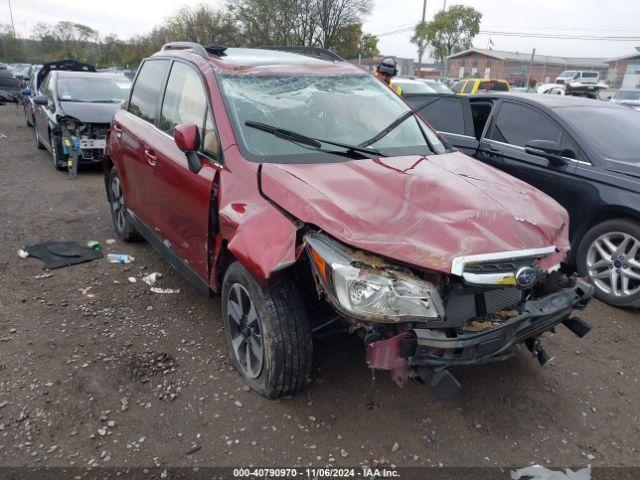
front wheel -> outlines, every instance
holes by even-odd
[[[50,136],[50,145],[53,165],[55,169],[61,171],[67,169],[67,160],[63,152],[61,140],[56,135],[52,134]]]
[[[239,262],[235,262],[228,269],[223,280],[222,293],[222,305],[225,333],[232,361],[234,365],[251,388],[265,397],[273,399],[295,394],[303,390],[310,381],[312,357],[312,338],[309,320],[301,296],[292,280],[284,275],[263,290]]]
[[[614,306],[640,306],[640,225],[635,221],[623,219],[604,221],[590,229],[581,240],[577,253],[577,260],[579,273],[589,277],[595,286],[595,296],[602,301]]]

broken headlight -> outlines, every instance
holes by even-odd
[[[329,299],[336,309],[350,317],[364,321],[389,323],[413,321],[429,321],[443,317],[444,310],[440,296],[434,285],[417,277],[408,270],[387,263],[381,259],[359,251],[355,251],[321,234],[313,233],[305,237],[307,248],[315,273]]]

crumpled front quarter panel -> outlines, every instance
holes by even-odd
[[[258,184],[258,165],[244,161],[238,156],[236,147],[232,147],[225,154],[225,168],[221,171],[219,200],[219,224],[222,238],[227,241],[227,247],[236,259],[256,278],[268,279],[272,273],[294,263],[296,259],[296,226],[280,211],[260,195]]]

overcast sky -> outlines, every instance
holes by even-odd
[[[471,5],[483,13],[481,30],[543,34],[557,34],[572,36],[623,36],[640,37],[640,0],[448,0],[446,5],[461,4]],[[150,0],[12,0],[14,21],[18,35],[26,35],[37,22],[55,23],[64,19],[89,25],[103,34],[115,33],[122,39],[147,32],[181,5],[196,5],[202,1]],[[493,34],[493,49],[528,52],[534,47],[539,54],[587,57],[614,57],[634,52],[640,41],[584,40],[554,39],[501,36]],[[364,31],[380,35],[414,25],[420,19],[423,0],[376,0],[373,13],[365,20]],[[415,46],[410,43],[411,32],[380,36],[380,49],[383,54],[417,58]],[[432,18],[435,12],[443,8],[443,0],[427,0],[427,19]],[[0,23],[10,23],[8,0],[0,0]],[[474,46],[485,49],[488,44],[488,36],[482,33],[474,41]],[[204,3],[220,5],[222,0],[210,0]]]

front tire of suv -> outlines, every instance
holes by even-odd
[[[235,262],[227,270],[223,281],[222,292],[222,307],[226,338],[233,364],[253,390],[270,399],[280,398],[300,392],[309,384],[313,351],[311,329],[305,306],[294,282],[284,275],[263,290],[239,262]]]
[[[621,307],[640,306],[640,224],[632,220],[622,219],[616,219],[603,222],[591,228],[584,236],[580,242],[577,252],[577,262],[578,270],[581,275],[589,276],[595,287],[595,296],[602,301],[611,305]]]
[[[135,227],[127,210],[123,189],[117,170],[113,168],[109,171],[107,195],[111,210],[114,228],[118,237],[125,242],[132,242],[139,241],[141,238]]]

